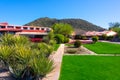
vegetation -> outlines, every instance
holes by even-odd
[[[52,53],[53,49],[52,45],[51,45],[44,43],[40,43],[36,44],[29,42],[28,38],[23,36],[14,36],[10,34],[6,34],[2,36],[0,40],[1,40],[0,45],[1,43],[0,50],[0,60],[2,60],[9,69],[10,71],[17,80],[19,79],[20,80],[38,80],[38,78],[42,78],[41,79],[48,73],[53,69],[53,61],[48,58],[51,53]],[[12,43],[9,42],[11,41]]]
[[[79,47],[81,46],[81,42],[77,40],[77,41],[74,42],[74,47],[78,48]]]
[[[67,53],[73,54],[77,52],[77,50],[69,49],[71,50],[67,50]]]
[[[64,35],[60,34],[56,34],[55,37],[56,42],[57,44],[64,43]]]
[[[110,25],[109,29],[116,28],[120,27],[120,23],[118,22],[111,23],[113,22],[109,23],[109,27]]]
[[[102,37],[103,40],[107,40],[107,35],[105,34],[103,34]]]
[[[113,30],[113,31],[117,32],[117,35],[120,40],[120,23],[119,22],[115,22],[113,23],[109,23],[109,27],[110,25],[109,30]]]
[[[78,56],[64,56],[63,58],[61,72],[59,80],[119,80],[120,78],[120,73],[119,75],[120,67],[119,69],[120,65],[119,63],[120,61],[120,56],[80,56],[76,55]]]
[[[116,44],[103,42],[98,42],[95,44],[84,44],[84,48],[85,47],[94,52],[98,54],[120,54],[120,44]]]
[[[53,25],[52,28],[54,33],[57,34],[61,34],[67,37],[67,36],[71,35],[71,34],[73,31],[73,29],[71,25],[62,23],[57,23]]]
[[[54,51],[57,51],[58,47],[59,49],[60,44],[55,44],[54,47]]]
[[[69,42],[69,38],[65,37],[64,38],[64,43],[68,43]]]
[[[99,37],[97,36],[93,36],[92,39],[93,43],[96,43],[98,41]]]
[[[27,24],[24,25],[38,26],[51,27],[53,24],[58,23],[66,23],[71,25],[74,29],[79,30],[90,31],[94,31],[92,30],[97,31],[104,30],[104,29],[89,22],[85,20],[79,19],[53,19],[46,17],[44,18],[40,18],[33,21]]]

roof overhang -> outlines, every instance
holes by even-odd
[[[18,32],[15,34],[26,35],[48,35],[48,33],[43,32],[45,33],[39,32]]]

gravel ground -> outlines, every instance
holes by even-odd
[[[89,50],[82,46],[78,48],[70,47],[65,46],[65,47],[64,51],[65,49],[65,54],[95,54],[95,53]],[[72,50],[77,51],[74,53],[70,53],[67,51]]]

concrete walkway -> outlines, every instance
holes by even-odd
[[[102,40],[98,41],[101,42],[105,42],[117,44],[120,44],[120,42],[114,42]]]
[[[43,80],[59,80],[60,72],[61,67],[62,59],[64,52],[64,44],[61,44],[56,53],[50,56],[50,58],[54,61],[55,67],[53,71],[46,76]]]

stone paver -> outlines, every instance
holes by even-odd
[[[58,80],[59,79],[61,66],[63,54],[64,54],[64,44],[61,44],[56,53],[50,56],[50,58],[54,61],[55,67],[53,71],[46,76],[43,80]]]

